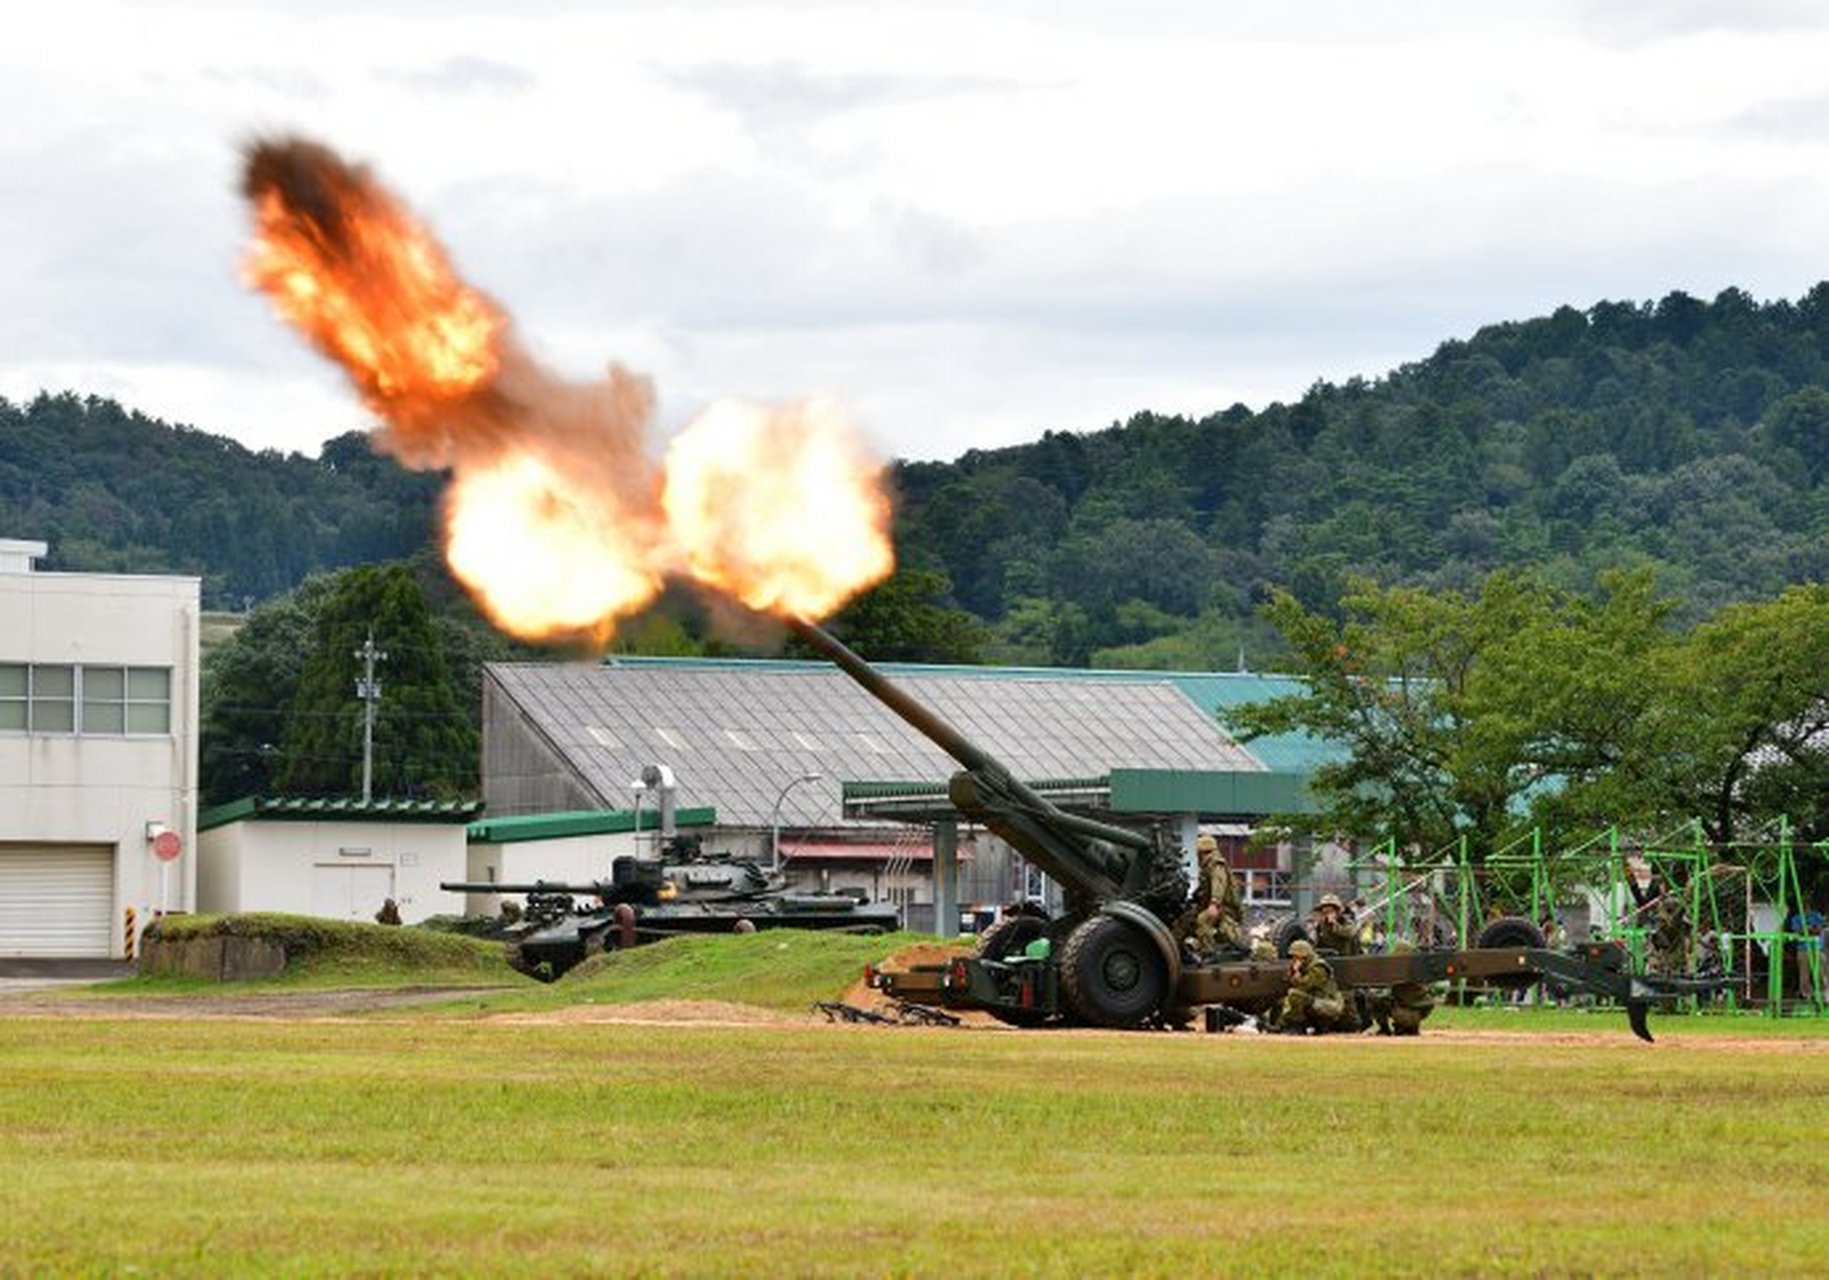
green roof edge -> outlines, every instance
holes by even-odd
[[[585,810],[479,819],[467,828],[467,842],[505,844],[532,840],[632,832],[638,829],[649,831],[658,829],[659,817],[653,810]],[[716,809],[706,806],[680,808],[674,815],[675,827],[701,827],[715,825]]]

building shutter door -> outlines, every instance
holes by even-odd
[[[111,955],[115,859],[113,847],[81,845],[0,845],[0,955],[22,957],[65,957],[104,958]]]

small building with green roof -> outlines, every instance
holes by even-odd
[[[438,889],[439,882],[463,878],[466,869],[468,827],[481,810],[480,800],[457,801],[252,796],[204,811],[198,821],[197,910],[210,913],[285,912],[343,920],[374,921],[386,902],[393,901],[403,923],[453,911],[452,897]]]

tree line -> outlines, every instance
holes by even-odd
[[[1549,585],[1592,593],[1605,569],[1644,566],[1688,623],[1733,602],[1769,598],[1793,582],[1823,581],[1829,563],[1829,283],[1794,301],[1759,303],[1734,288],[1707,302],[1676,292],[1655,303],[1608,303],[1485,328],[1375,381],[1318,382],[1298,401],[1253,411],[1240,404],[1198,419],[1145,413],[1098,433],[1051,432],[1031,444],[897,467],[902,562],[946,574],[956,603],[987,625],[990,657],[1000,661],[1200,669],[1274,666],[1285,650],[1258,610],[1278,587],[1313,609],[1332,609],[1355,577],[1436,589],[1465,589],[1495,571],[1531,568]]]
[[[1322,828],[1431,853],[1467,835],[1474,850],[1497,848],[1528,822],[1567,832],[1615,826],[1645,836],[1696,820],[1711,844],[1770,837],[1786,821],[1799,844],[1829,838],[1829,586],[1793,585],[1770,600],[1728,605],[1692,626],[1671,625],[1678,603],[1657,593],[1648,570],[1605,573],[1595,594],[1575,594],[1528,573],[1496,572],[1468,591],[1355,583],[1334,610],[1312,610],[1288,591],[1274,591],[1265,613],[1291,644],[1304,691],[1236,711],[1228,727],[1243,737],[1302,730],[1336,745],[1338,754],[1310,777]]]
[[[1330,608],[1353,578],[1462,590],[1494,571],[1530,568],[1562,589],[1593,592],[1604,569],[1645,566],[1686,622],[1829,575],[1829,282],[1793,301],[1759,302],[1735,288],[1706,301],[1675,292],[1654,303],[1606,302],[1485,328],[1376,379],[1316,384],[1297,401],[1188,417],[1143,412],[1099,432],[1049,431],[1030,444],[894,466],[899,563],[939,584],[936,602],[977,620],[985,658],[1009,663],[1193,668],[1274,665],[1287,650],[1259,608],[1280,587],[1312,608]],[[328,440],[317,456],[250,451],[229,440],[151,420],[105,399],[67,393],[0,405],[0,528],[51,542],[51,568],[200,573],[209,608],[242,608],[291,590],[313,572],[416,555],[434,535],[440,475],[405,472],[353,431]],[[687,622],[686,643],[709,642]]]
[[[132,413],[110,399],[66,392],[16,404],[0,397],[0,531],[49,543],[46,569],[199,575],[206,609],[239,610],[290,591],[315,571],[413,556],[433,536],[441,476],[409,472],[374,454],[362,432],[350,432],[325,442],[315,458],[272,450],[251,451],[232,440]]]

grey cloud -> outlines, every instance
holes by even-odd
[[[841,75],[817,72],[795,63],[781,62],[763,65],[707,64],[659,73],[678,88],[704,96],[718,106],[736,113],[755,131],[763,135],[784,128],[798,128],[824,117],[873,107],[933,99],[965,93],[1006,90],[1017,86],[1014,82],[971,77],[913,77],[877,73]]]
[[[180,363],[243,363],[248,337],[248,299],[236,279],[236,260],[247,233],[243,212],[234,190],[234,153],[224,146],[218,166],[129,157],[92,139],[70,136],[57,145],[14,154],[0,171],[0,240],[17,248],[0,256],[0,294],[31,304],[0,309],[0,346],[16,361],[99,359]]]
[[[1728,123],[1729,130],[1742,134],[1817,142],[1829,139],[1829,93],[1811,97],[1777,100],[1741,114]]]
[[[474,92],[523,93],[537,86],[537,77],[522,67],[471,55],[460,55],[447,58],[435,66],[419,68],[384,68],[375,73],[378,79],[418,90],[444,94],[466,94]]]
[[[283,97],[304,101],[315,101],[325,98],[329,89],[323,79],[315,74],[297,67],[271,66],[236,67],[205,67],[199,74],[204,80],[227,87],[251,86]]]
[[[1651,3],[1620,3],[1616,0],[1580,0],[1574,12],[1577,25],[1604,44],[1631,47],[1714,32],[1753,33],[1823,28],[1829,21],[1829,15],[1816,0],[1657,0]]]

